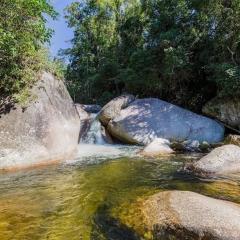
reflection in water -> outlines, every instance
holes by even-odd
[[[178,169],[182,166],[183,162],[191,160],[191,157],[182,155],[164,159],[154,159],[128,158],[124,157],[110,160],[95,164],[95,160],[89,164],[82,164],[82,161],[69,165],[51,166],[46,169],[39,169],[28,171],[2,175],[0,178],[0,240],[77,240],[81,239],[86,240],[105,240],[111,239],[115,240],[130,239],[134,240],[139,238],[131,229],[120,222],[117,215],[124,215],[124,210],[134,201],[139,197],[154,193],[159,190],[172,189],[189,190],[215,197],[226,199],[240,203],[240,196],[239,179],[206,181],[201,181],[190,176],[181,175],[176,173]],[[89,156],[90,160],[95,157]]]

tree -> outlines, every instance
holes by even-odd
[[[71,92],[77,92],[83,101],[100,99],[103,94],[103,101],[113,97],[115,94],[120,93],[118,79],[114,77],[118,75],[119,69],[126,58],[123,52],[130,50],[123,45],[129,38],[127,30],[124,37],[120,35],[124,35],[123,26],[126,22],[126,16],[134,18],[135,12],[138,11],[139,3],[138,1],[128,1],[124,0],[112,1],[97,1],[87,0],[80,2],[75,2],[68,7],[66,17],[70,27],[74,28],[74,32],[73,47],[63,52],[69,56],[71,64],[70,63],[68,70],[67,79],[70,84],[73,88],[70,87]],[[122,41],[125,36],[124,43]]]
[[[39,51],[43,48],[43,44],[49,41],[52,31],[46,27],[46,15],[55,18],[57,14],[47,0],[1,0],[0,17],[0,92],[2,97],[7,95],[8,96],[17,98],[26,94],[26,90],[36,79],[36,73],[41,69],[43,64],[42,60],[42,56]]]
[[[88,102],[95,101],[102,103],[123,92],[129,92],[144,97],[159,97],[194,110],[199,111],[205,102],[216,95],[227,95],[236,94],[240,94],[239,46],[240,30],[240,2],[236,0],[205,0],[201,1],[195,0],[149,0],[133,1],[129,0],[109,1],[94,1],[86,0],[79,3],[74,3],[67,9],[67,18],[70,27],[74,28],[73,48],[65,51],[71,57],[66,77],[68,82],[74,83],[75,94],[79,96],[79,100]]]

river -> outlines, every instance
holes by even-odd
[[[130,227],[121,223],[121,219],[127,220],[131,217],[131,204],[139,198],[163,190],[170,189],[189,190],[207,195],[240,203],[240,179],[235,176],[224,178],[203,180],[182,174],[178,171],[186,161],[193,161],[201,156],[195,154],[181,155],[174,155],[170,157],[161,157],[153,159],[143,158],[137,155],[139,149],[135,147],[80,144],[77,159],[59,164],[31,170],[27,170],[11,173],[1,173],[0,178],[0,240],[7,240],[115,240],[140,239],[131,231]]]

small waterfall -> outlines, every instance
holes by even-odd
[[[102,135],[102,126],[99,120],[98,119],[98,115],[96,114],[91,114],[91,120],[92,118],[89,129],[86,135],[82,141],[82,143],[93,144],[100,144],[98,145],[106,144],[106,143]]]

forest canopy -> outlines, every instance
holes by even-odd
[[[104,103],[113,97],[125,92],[132,93],[141,97],[158,97],[198,111],[205,102],[215,96],[228,96],[240,94],[240,0],[234,0],[111,0],[85,0],[79,2],[75,2],[66,9],[66,16],[69,26],[74,29],[73,47],[62,52],[69,57],[70,61],[66,77],[69,89],[75,100],[87,103],[91,102]]]
[[[74,100],[84,103],[96,103],[103,104],[112,98],[126,92],[134,94],[140,97],[157,97],[199,112],[204,103],[216,96],[232,97],[240,94],[240,0],[108,0],[83,0],[75,1],[67,7],[65,16],[69,26],[74,32],[72,47],[61,51],[60,55],[66,57],[69,61],[65,77],[68,88]],[[52,30],[47,27],[47,17],[56,18],[57,14],[49,0],[1,0],[0,17],[0,96],[12,96],[16,101],[21,101],[28,97],[28,90],[36,80],[36,75],[40,70],[44,69],[62,72],[62,64],[58,61],[49,61],[48,54],[44,48],[52,35]]]

